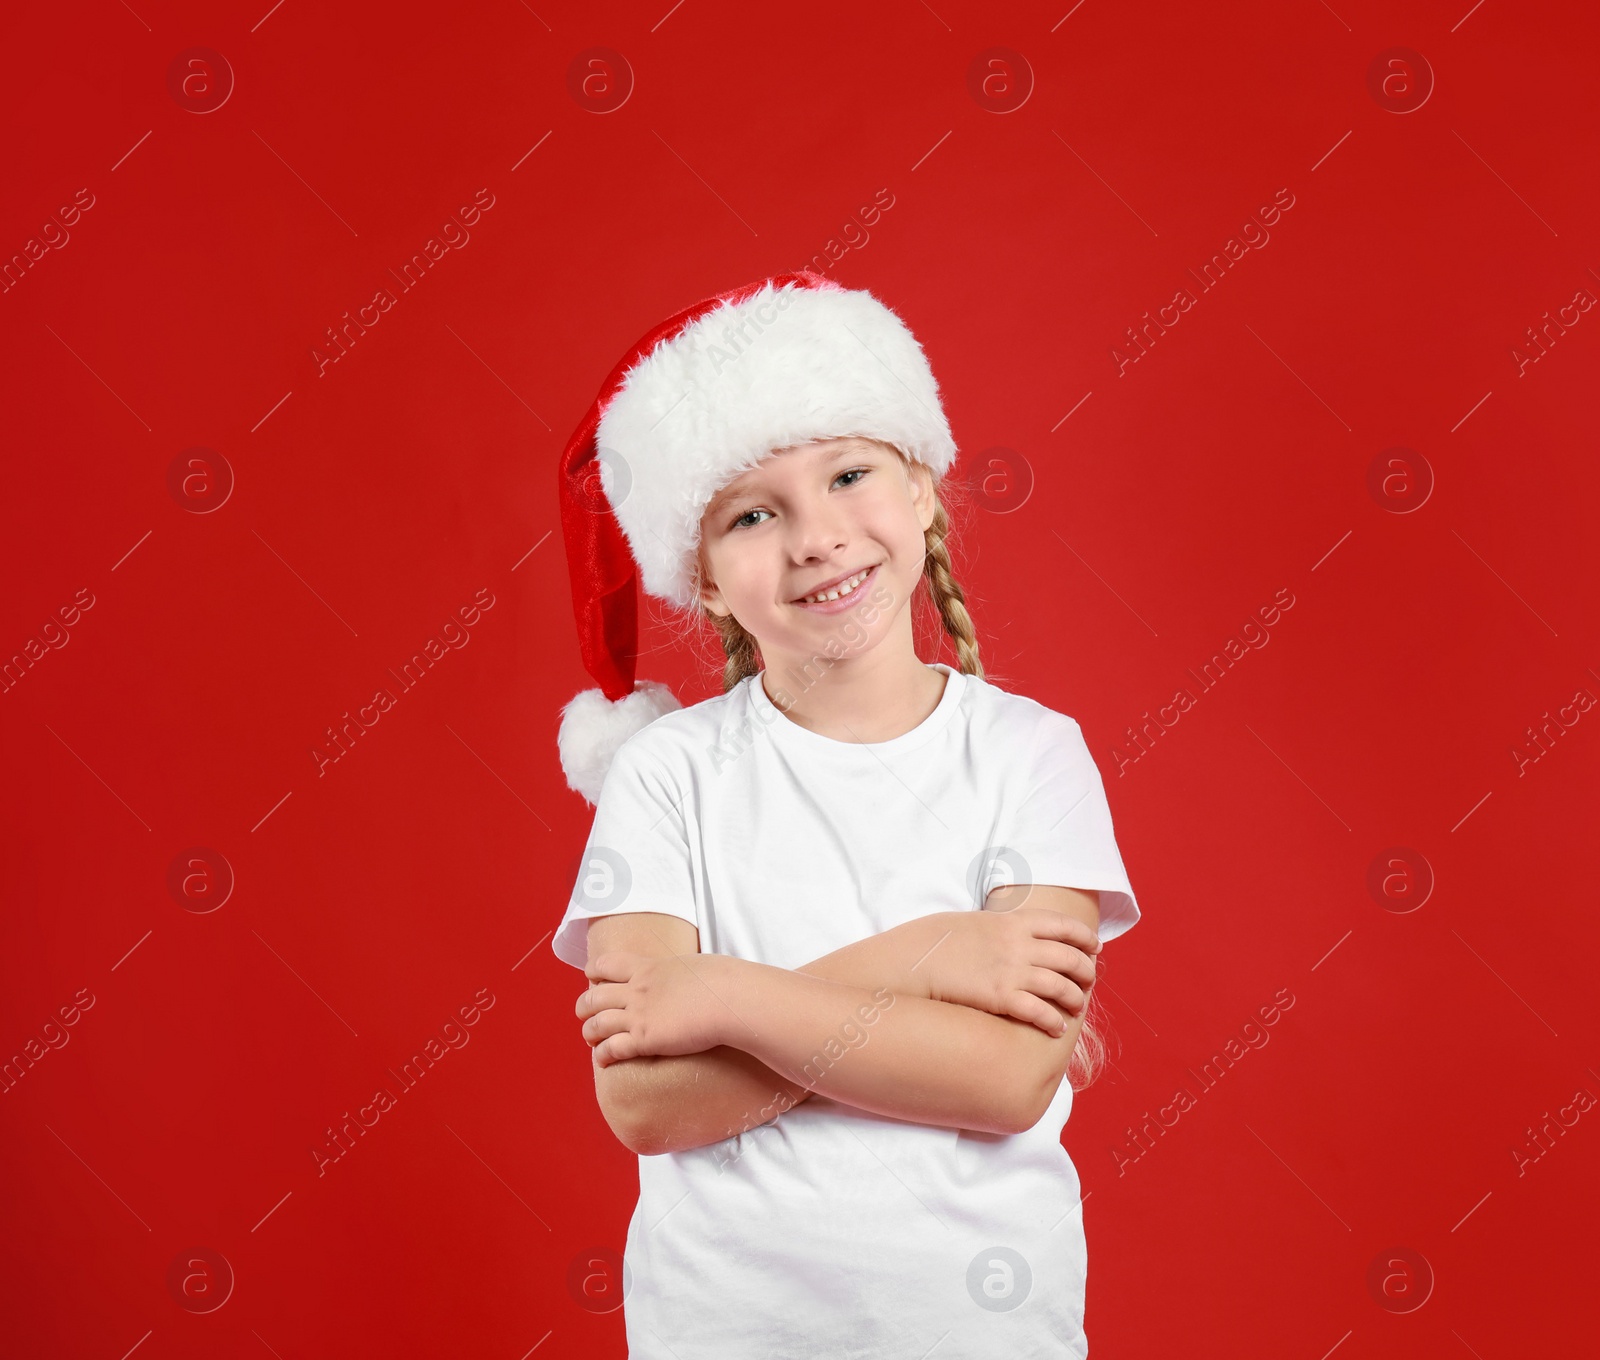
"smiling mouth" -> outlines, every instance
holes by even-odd
[[[794,601],[796,604],[811,605],[834,603],[847,599],[857,593],[876,569],[876,565],[861,570],[832,587]]]

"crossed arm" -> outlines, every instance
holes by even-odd
[[[1015,1133],[1035,1124],[1059,1088],[1083,1018],[1038,1000],[1055,1034],[1023,1019],[937,998],[937,971],[926,962],[943,944],[945,977],[964,963],[945,942],[954,912],[927,916],[860,941],[792,971],[698,951],[698,934],[692,924],[665,914],[629,913],[590,921],[588,971],[598,995],[608,987],[596,963],[610,953],[670,961],[638,976],[655,978],[655,994],[676,993],[681,1014],[697,997],[703,1032],[712,1038],[701,1050],[602,1060],[602,1050],[615,1047],[625,1012],[579,1001],[587,1039],[595,1048],[596,1095],[609,1125],[629,1149],[647,1156],[716,1143],[767,1122],[814,1094],[889,1116],[942,1126],[996,1133]],[[1023,903],[1050,908],[1096,932],[1099,893],[1036,884],[994,889],[984,907],[1005,912]],[[619,1036],[637,1051],[637,1032]]]

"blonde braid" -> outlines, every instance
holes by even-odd
[[[954,576],[948,547],[949,521],[945,505],[935,493],[935,512],[925,533],[926,551],[924,575],[945,632],[954,643],[961,673],[984,677],[974,623],[965,605],[964,592]],[[1103,1010],[1098,993],[1091,987],[1077,1039],[1065,1075],[1072,1091],[1082,1091],[1100,1077],[1107,1059],[1106,1043],[1093,1022]],[[1097,970],[1103,965],[1097,960]]]
[[[730,614],[724,616],[713,614],[702,607],[702,613],[714,626],[719,636],[726,658],[723,674],[724,691],[729,691],[744,679],[756,675],[759,670],[758,659],[759,651],[755,638]]]
[[[952,573],[950,556],[946,540],[949,532],[949,519],[944,505],[935,492],[935,508],[931,522],[925,533],[926,549],[924,575],[945,632],[955,644],[960,672],[982,678],[984,674],[980,658],[974,624],[964,603],[964,592]]]
[[[936,489],[934,514],[925,534],[925,562],[923,575],[944,631],[954,645],[961,673],[984,677],[974,623],[965,604],[964,591],[953,574],[948,544],[951,521]],[[714,625],[726,658],[722,676],[725,693],[760,670],[759,649],[755,638],[730,614],[724,616],[711,613],[700,605],[700,615]],[[1102,1009],[1097,992],[1091,988],[1080,1031],[1064,1076],[1075,1093],[1084,1089],[1100,1077],[1107,1057],[1105,1042],[1093,1022]]]

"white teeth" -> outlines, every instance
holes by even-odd
[[[848,594],[858,586],[871,571],[868,569],[831,590],[811,596],[804,597],[804,602],[813,603],[825,602],[837,599]]]

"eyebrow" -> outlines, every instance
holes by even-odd
[[[710,507],[713,512],[721,514],[746,501],[761,499],[761,491],[758,487],[727,494],[720,493],[713,500]],[[830,466],[847,459],[862,456],[866,451],[862,442],[853,441],[843,445],[822,461],[824,466]]]

